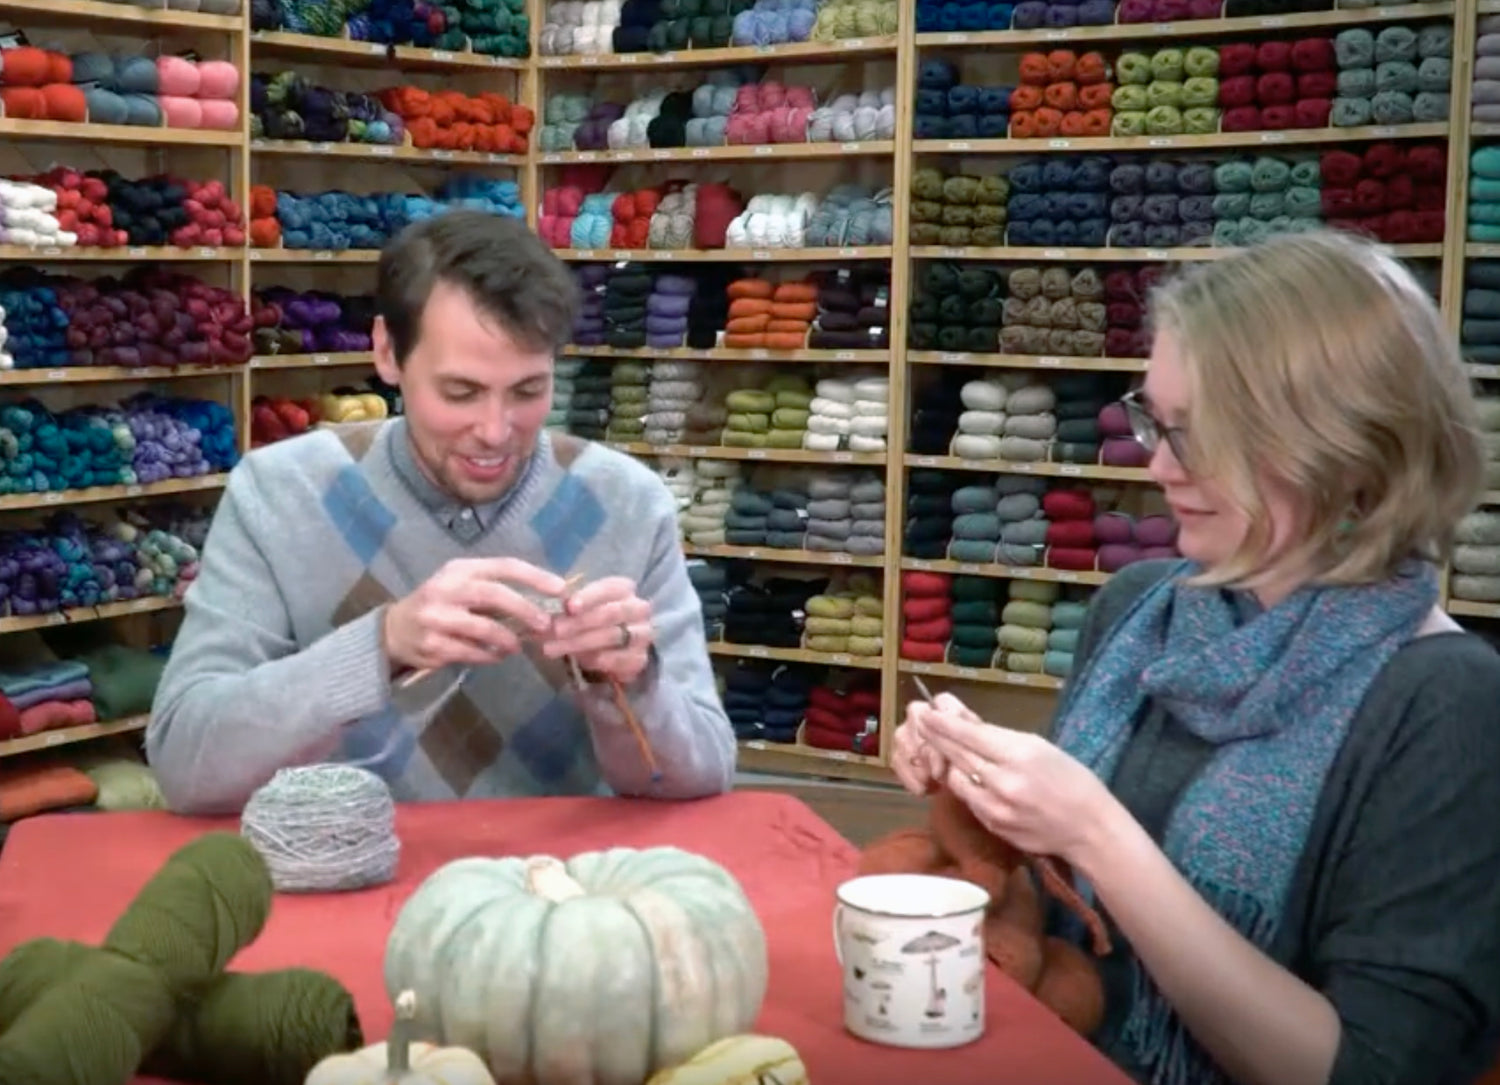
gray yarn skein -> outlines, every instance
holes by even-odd
[[[281,769],[249,798],[241,817],[241,833],[264,858],[277,891],[289,893],[347,891],[388,883],[394,879],[401,846],[394,830],[395,803],[385,782],[369,770],[351,765],[327,764]]]

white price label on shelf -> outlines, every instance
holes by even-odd
[[[139,484],[127,484],[124,489],[124,493],[128,496],[136,496],[144,492],[143,486]]]
[[[1267,16],[1259,19],[1257,26],[1264,28],[1276,28],[1286,26],[1286,20],[1284,16]]]
[[[262,253],[257,249],[252,249],[249,255],[252,261],[263,259]]]
[[[671,160],[674,156],[674,150],[670,148],[654,149],[652,157],[657,160]],[[691,152],[691,157],[698,158],[707,157],[708,153],[708,148],[693,148]]]
[[[759,359],[769,357],[770,351],[766,348],[760,347],[762,348],[751,348],[749,352],[750,357]]]
[[[595,161],[598,157],[596,152],[590,151],[578,152],[578,161],[587,162]]]
[[[972,144],[968,141],[949,141],[946,148],[949,152],[966,152],[972,150]]]
[[[744,558],[749,559],[758,559],[761,555],[760,549],[756,548],[746,548],[743,553]]]
[[[956,673],[962,677],[977,678],[980,673],[978,669],[971,667],[965,667],[961,666],[956,668]]]
[[[1055,356],[1039,356],[1036,361],[1039,367],[1061,367],[1063,364],[1063,358]]]
[[[398,149],[393,145],[372,145],[370,150],[371,156],[382,157],[394,157]]]
[[[1049,41],[1066,40],[1070,34],[1067,29],[1048,29],[1043,32],[1042,38]]]
[[[860,38],[843,39],[840,43],[841,48],[848,49],[858,49],[865,46],[865,40]]]
[[[852,462],[853,458],[853,453],[849,451],[837,451],[832,453],[832,458],[834,462],[838,462],[845,463]]]
[[[132,257],[145,257],[148,251],[146,247],[138,246],[127,247],[126,253]]]
[[[1051,259],[1067,259],[1067,254],[1065,249],[1049,248],[1043,250],[1042,254],[1044,258]]]
[[[320,250],[314,253],[314,260],[319,261],[331,261],[334,257],[334,252],[327,250]]]
[[[49,612],[45,617],[45,621],[49,624],[57,625],[66,623],[68,620],[66,614],[60,611]]]
[[[42,256],[60,256],[63,251],[61,247],[53,246],[48,246],[41,249]]]
[[[1258,134],[1260,142],[1265,143],[1274,143],[1285,142],[1286,136],[1284,132],[1280,131],[1264,131]]]
[[[823,755],[830,759],[838,761],[848,761],[852,759],[851,755],[847,752],[838,750],[823,750]]]
[[[838,255],[846,257],[858,257],[860,254],[860,249],[857,247],[843,247],[838,250]]]
[[[633,259],[634,254],[632,250],[617,250],[612,253],[611,258],[617,261],[628,261]]]
[[[926,674],[933,673],[934,668],[932,664],[924,662],[914,662],[909,665],[909,668],[912,672]]]
[[[509,66],[507,58],[501,56],[491,55],[488,59],[492,67],[504,67]]]
[[[220,250],[212,246],[200,246],[198,250],[200,256],[207,258],[214,258],[220,254]]]
[[[851,350],[840,350],[835,352],[834,356],[835,360],[842,361],[851,361],[855,359],[855,352]]]
[[[1037,468],[1035,464],[1027,462],[1006,462],[1006,470],[1014,473],[1029,474],[1036,474]]]
[[[1177,24],[1170,22],[1156,24],[1155,31],[1161,34],[1171,34],[1175,32]]]
[[[436,61],[451,61],[456,59],[455,53],[447,50],[433,50],[431,53],[431,58]]]
[[[593,54],[585,54],[580,59],[580,64],[588,66],[598,65],[599,61],[598,56]]]
[[[759,751],[763,751],[768,748],[766,743],[762,740],[747,740],[743,743],[746,748]]]
[[[1148,139],[1148,146],[1155,148],[1168,148],[1176,146],[1176,138],[1167,136],[1169,137],[1152,137]]]
[[[966,250],[962,247],[946,247],[940,250],[942,256],[950,258],[961,258],[964,254]]]
[[[835,653],[830,655],[830,662],[836,665],[847,665],[852,663],[852,656],[844,653]]]
[[[50,381],[61,381],[67,379],[67,372],[63,369],[51,369],[46,372],[46,379]]]
[[[1059,474],[1063,475],[1074,476],[1082,475],[1083,469],[1081,465],[1067,464],[1059,466]]]
[[[63,494],[56,492],[50,492],[43,495],[41,503],[49,505],[60,504],[64,499]]]
[[[1147,259],[1158,260],[1166,260],[1170,258],[1168,249],[1154,248],[1145,249],[1145,255]]]
[[[944,40],[944,44],[964,44],[970,42],[970,34],[963,32],[953,32],[945,35]]]
[[[324,353],[312,354],[312,361],[314,365],[324,365],[330,362],[330,355]]]
[[[386,54],[387,50],[387,46],[382,43],[369,43],[367,48],[369,53],[372,55],[382,56]]]
[[[1394,137],[1398,134],[1399,126],[1391,125],[1380,125],[1373,128],[1372,133],[1375,137],[1384,138]]]
[[[765,144],[759,144],[754,147],[753,154],[757,156],[767,156],[774,153],[774,149],[771,145]]]
[[[1076,572],[1066,571],[1059,571],[1056,576],[1057,580],[1063,582],[1077,582],[1080,578]]]
[[[635,161],[637,156],[635,152],[630,150],[617,150],[612,152],[611,156],[614,161],[629,162]]]
[[[628,64],[638,63],[640,59],[641,54],[635,53],[624,53],[621,57],[622,62]]]
[[[1072,140],[1067,138],[1054,138],[1048,140],[1048,146],[1053,149],[1067,149],[1072,147]]]
[[[763,448],[752,448],[748,450],[747,456],[751,459],[764,459],[768,458],[768,451]]]
[[[547,153],[542,155],[542,163],[556,163],[561,161],[561,155],[554,153]]]
[[[981,572],[981,565],[974,563],[970,563],[962,562],[957,564],[957,571],[961,573],[976,574]]]
[[[771,252],[768,250],[759,249],[757,250],[753,250],[751,255],[753,260],[767,260],[771,259]]]
[[[434,149],[432,152],[434,158],[440,160],[452,160],[455,156],[455,152],[447,149]]]
[[[334,146],[333,142],[318,141],[309,144],[309,150],[315,153],[322,154],[332,153]]]
[[[1029,674],[1014,672],[1006,674],[1006,680],[1014,684],[1023,685],[1029,685],[1033,684],[1033,676]]]
[[[938,458],[933,456],[915,456],[914,463],[919,466],[929,467],[936,466],[938,462]]]
[[[709,452],[708,447],[696,446],[690,446],[685,449],[685,454],[691,458],[698,458],[707,457]]]
[[[769,657],[769,651],[767,647],[759,645],[749,646],[748,652],[751,656],[760,657]]]
[[[840,144],[840,150],[849,153],[857,153],[861,150],[863,145],[858,141],[848,141]]]
[[[835,552],[832,556],[833,563],[838,564],[852,564],[852,555],[845,552]]]

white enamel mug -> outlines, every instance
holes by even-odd
[[[849,1032],[863,1039],[884,1045],[912,1048],[949,1048],[971,1043],[983,1035],[985,1018],[983,920],[991,895],[968,881],[928,875],[889,874],[862,876],[839,886],[833,920],[835,950],[843,972],[844,1022]]]

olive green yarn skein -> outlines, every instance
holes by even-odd
[[[255,848],[235,833],[220,832],[203,835],[175,852],[145,886],[112,927],[101,946],[63,975],[49,971],[50,983],[22,1003],[20,1014],[0,1021],[0,1079],[6,1085],[126,1085],[174,1028],[180,1007],[217,977],[230,959],[259,934],[269,914],[273,890],[269,872]],[[22,963],[39,951],[21,946]]]
[[[338,981],[323,973],[301,968],[262,973],[225,973],[215,978],[180,1011],[169,1035],[139,1068],[144,1074],[203,1085],[300,1085],[321,1059],[358,1048],[364,1044],[352,996]],[[101,950],[81,943],[42,938],[25,943],[0,962],[0,1025],[15,1018],[58,977],[76,972],[80,965]]]

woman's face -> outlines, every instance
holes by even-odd
[[[1251,525],[1247,516],[1237,510],[1210,478],[1189,472],[1177,458],[1164,434],[1150,460],[1149,472],[1160,487],[1179,525],[1178,547],[1183,556],[1208,568],[1231,558],[1244,539]],[[1189,376],[1177,343],[1169,333],[1163,332],[1156,335],[1143,390],[1146,404],[1159,429],[1181,429],[1178,443],[1189,450],[1213,439],[1212,435],[1186,431],[1190,402]],[[1272,556],[1291,538],[1296,519],[1294,502],[1289,495],[1263,483],[1260,491],[1272,527]]]

